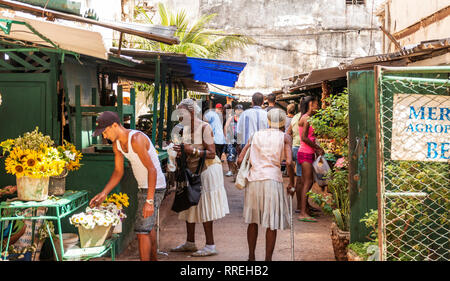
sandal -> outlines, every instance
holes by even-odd
[[[193,253],[192,256],[197,257],[201,257],[217,255],[219,253],[214,249],[215,250],[211,250],[205,247],[206,248],[204,248]]]
[[[307,222],[317,222],[319,221],[312,217],[307,217],[305,218],[297,218],[298,221]]]

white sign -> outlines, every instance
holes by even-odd
[[[394,94],[393,107],[392,141],[391,148],[391,159],[396,160],[431,161],[450,162],[450,96],[427,95],[413,94]]]

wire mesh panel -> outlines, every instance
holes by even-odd
[[[408,73],[408,69],[381,71],[379,77],[378,99],[380,124],[379,131],[380,148],[379,157],[381,161],[380,170],[380,213],[379,230],[383,260],[419,261],[426,260],[449,260],[450,244],[448,213],[450,208],[449,198],[450,176],[450,92],[449,68],[435,69],[421,72],[413,68]]]

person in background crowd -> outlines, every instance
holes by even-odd
[[[243,111],[243,105],[239,104],[235,106],[234,113],[230,115],[226,122],[224,129],[224,133],[226,137],[226,141],[225,152],[227,156],[227,161],[229,169],[225,176],[232,176],[236,177],[237,171],[236,160],[238,155],[237,152],[237,124],[240,116]]]
[[[220,160],[226,142],[225,137],[223,132],[222,119],[222,106],[219,102],[216,106],[216,111],[210,110],[204,115],[204,120],[208,122],[210,125],[212,129],[214,137],[215,149],[216,153]]]
[[[237,130],[238,144],[243,148],[247,142],[250,137],[257,131],[268,128],[267,112],[260,107],[264,101],[264,97],[262,93],[256,92],[252,97],[252,107],[244,111],[240,116],[237,125]]]
[[[315,143],[314,129],[309,125],[308,119],[316,113],[319,108],[319,104],[317,98],[313,96],[303,97],[301,104],[301,111],[302,115],[298,123],[298,128],[301,141],[301,144],[297,154],[297,162],[302,166],[302,176],[303,186],[301,191],[300,210],[298,218],[299,221],[310,222],[318,222],[312,215],[307,213],[307,192],[311,189],[313,182],[313,167],[312,165],[315,159],[315,153],[322,155],[324,154],[324,150],[320,146]]]
[[[267,96],[268,106],[264,109],[268,112],[274,108],[275,108],[276,94],[275,94],[272,93]]]
[[[302,179],[302,172],[301,165],[297,163],[297,154],[301,143],[300,136],[298,128],[298,122],[302,116],[301,112],[298,112],[292,119],[286,133],[292,137],[292,149],[293,165],[295,165],[296,177],[295,186],[297,202],[297,208],[295,212],[298,213],[300,212],[301,192],[303,186]]]
[[[228,119],[232,114],[232,108],[231,104],[225,104],[223,107],[222,118],[223,116],[223,127],[224,127]]]
[[[185,99],[180,102],[177,109],[181,112],[183,131],[182,141],[184,145],[184,150],[187,155],[187,166],[190,171],[195,172],[199,164],[201,157],[205,154],[206,158],[205,163],[201,172],[201,182],[202,186],[201,197],[198,204],[178,214],[178,218],[186,222],[187,236],[185,243],[170,250],[176,252],[195,252],[191,255],[197,257],[216,255],[218,253],[215,246],[213,234],[213,221],[220,219],[229,213],[229,208],[225,189],[221,163],[216,154],[213,133],[211,126],[207,123],[198,118],[196,112],[201,111],[192,99]],[[203,249],[197,250],[195,243],[195,223],[202,223],[206,238],[206,244]],[[181,147],[179,144],[174,146],[175,151],[181,153]],[[214,111],[211,112],[217,115]]]
[[[138,184],[136,223],[134,229],[138,238],[140,261],[157,261],[157,249],[156,232],[154,227],[156,220],[157,214],[160,204],[164,197],[166,189],[166,181],[155,148],[149,138],[142,132],[135,130],[126,129],[121,125],[119,117],[116,112],[104,111],[97,119],[97,126],[92,136],[103,135],[104,138],[111,141],[114,154],[115,167],[110,179],[101,192],[92,198],[88,205],[91,207],[97,207],[103,203],[110,192],[120,181],[124,173],[124,156],[129,160],[135,177]]]
[[[290,126],[292,118],[293,118],[296,113],[296,105],[292,103],[290,103],[287,107],[286,112],[287,110],[286,123],[285,129],[287,130],[285,132],[286,134]]]
[[[240,154],[238,161],[239,166],[242,162],[247,150],[250,149],[250,167],[248,179],[248,185],[245,189],[244,207],[243,214],[245,222],[249,224],[247,231],[247,239],[249,250],[249,261],[255,261],[255,252],[258,233],[258,224],[266,228],[266,248],[265,261],[271,261],[275,245],[277,233],[278,229],[282,230],[290,227],[289,220],[290,216],[286,193],[291,194],[290,190],[294,185],[294,175],[292,163],[292,140],[290,136],[284,133],[285,119],[285,113],[279,109],[272,109],[268,114],[268,118],[269,128],[260,130],[254,133]],[[281,170],[281,161],[284,155],[286,156],[286,163],[290,180],[287,186],[287,192],[283,189],[283,180]]]

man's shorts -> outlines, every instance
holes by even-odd
[[[227,156],[227,161],[230,162],[235,162],[237,157],[237,155],[236,144],[226,144],[225,148],[225,152]]]
[[[295,162],[296,166],[296,176],[299,176],[299,178],[302,174],[301,166],[302,165],[298,164],[297,159],[297,155],[299,148],[299,146],[295,146],[293,147],[292,148],[292,153],[293,161]]]
[[[138,234],[148,234],[153,228],[156,222],[157,217],[157,213],[159,210],[160,205],[165,196],[166,188],[162,189],[156,189],[154,196],[154,212],[152,216],[143,219],[143,208],[147,198],[148,190],[146,189],[139,189],[137,196],[138,201],[138,205],[137,209],[135,226],[134,231]]]

